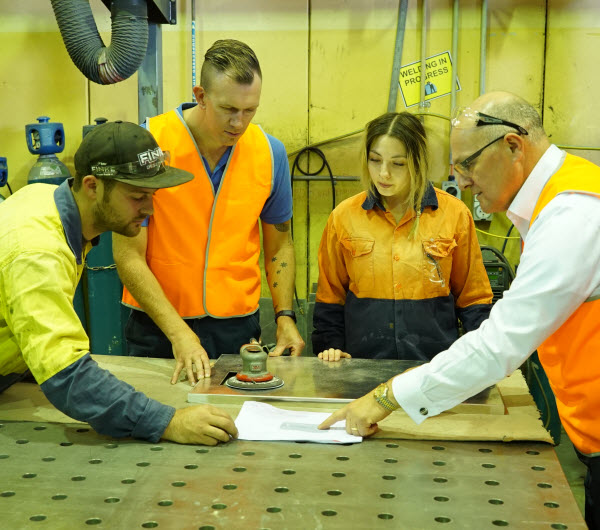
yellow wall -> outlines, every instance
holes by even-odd
[[[399,0],[196,0],[198,77],[204,51],[218,38],[233,37],[247,42],[257,53],[264,73],[263,96],[255,121],[284,142],[289,152],[361,129],[367,121],[387,110]],[[594,98],[598,75],[596,71],[600,13],[596,0],[506,0],[489,2],[485,90],[509,90],[524,96],[542,112],[546,128],[553,141],[562,145],[598,147],[599,98]],[[25,146],[24,126],[44,114],[64,124],[67,145],[60,157],[72,171],[73,154],[81,137],[81,127],[100,116],[137,122],[137,75],[117,85],[100,86],[86,80],[72,63],[63,44],[49,2],[19,2],[0,0],[0,156],[8,157],[9,181],[14,190],[24,185],[34,159]],[[329,182],[295,182],[294,187],[294,234],[297,250],[297,287],[301,299],[317,280],[316,255],[321,233],[331,208],[331,194]],[[178,25],[163,27],[163,106],[165,111],[191,98],[191,0],[178,0]],[[460,0],[459,55],[454,58],[462,90],[457,95],[457,103],[463,106],[480,94],[480,0]],[[452,0],[430,0],[427,16],[427,56],[451,50]],[[320,146],[337,176],[359,176],[360,134]],[[433,181],[438,185],[448,176],[448,122],[435,116],[423,117],[430,139]],[[421,60],[422,0],[410,0],[401,64]],[[110,14],[100,0],[90,0],[104,43],[110,42]],[[492,222],[478,222],[479,229],[504,236],[510,225],[504,214],[495,214]],[[429,114],[450,115],[450,96],[432,99]],[[337,202],[361,190],[358,182],[341,182],[336,186]],[[519,241],[509,240],[506,251],[512,263],[518,262]],[[480,242],[501,248],[503,239],[481,234]],[[571,151],[600,163],[598,151]],[[321,164],[313,155],[307,167],[314,168]],[[405,110],[399,93],[396,110]],[[463,199],[471,206],[470,193],[465,193]]]

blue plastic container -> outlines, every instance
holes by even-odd
[[[66,179],[71,176],[67,167],[57,158],[56,153],[60,153],[64,150],[65,142],[65,137],[63,125],[59,122],[49,123],[50,118],[46,116],[37,117],[38,123],[25,125],[26,139],[28,148],[31,153],[39,155],[38,159],[29,172],[28,177],[28,184],[39,183],[45,183],[59,185]]]
[[[0,187],[4,187],[7,183],[8,176],[8,172],[7,159],[4,157],[0,157]]]
[[[8,174],[7,159],[4,157],[0,157],[0,187],[4,187],[7,183]],[[0,203],[4,201],[5,197],[4,196],[0,194]]]
[[[26,137],[28,149],[32,154],[43,155],[59,153],[63,151],[65,143],[65,138],[64,129],[62,123],[57,122],[51,123],[49,116],[39,116],[37,124],[30,124],[26,125]]]

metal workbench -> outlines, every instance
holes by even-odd
[[[552,446],[544,443],[445,442],[369,439],[354,445],[325,445],[306,443],[235,441],[215,447],[190,446],[168,443],[152,444],[130,440],[118,441],[100,435],[80,424],[21,422],[0,422],[0,527],[8,529],[67,529],[86,528],[127,529],[144,528],[216,530],[221,529],[441,529],[449,528],[482,530],[503,527],[518,529],[586,529]]]
[[[418,430],[401,410],[380,423],[381,432],[357,445],[328,445],[309,443],[233,441],[213,447],[117,440],[95,433],[87,424],[75,423],[52,407],[36,384],[18,383],[0,395],[0,530],[103,528],[113,530],[147,528],[184,530],[375,529],[492,529],[500,526],[516,529],[585,529],[585,524],[561,468],[550,439],[540,423],[521,374],[498,384],[507,413],[498,416],[492,409],[486,413],[445,413],[424,423]],[[287,380],[288,392],[298,392],[301,397],[330,395],[335,400],[354,398],[332,384],[332,379],[352,381],[353,391],[362,393],[389,376],[386,363],[349,359],[350,363],[329,364],[313,359],[274,359],[270,368]],[[183,406],[191,390],[187,382],[169,385],[174,360],[94,355],[99,364],[149,396],[174,406]],[[228,361],[215,366],[213,377],[196,386],[197,391],[214,393],[220,407],[235,417],[244,398],[218,395],[223,389],[211,388],[235,369]],[[340,403],[295,403],[286,400],[274,405],[284,408],[329,411],[339,408]],[[455,441],[429,441],[395,438],[425,436],[440,440],[453,436]],[[460,441],[459,435],[487,441]],[[503,443],[501,439],[540,440]],[[394,374],[403,367],[391,367]]]

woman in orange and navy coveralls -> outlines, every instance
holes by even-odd
[[[363,185],[366,190],[342,202],[330,215],[319,248],[319,277],[314,314],[313,349],[324,360],[337,361],[342,357],[389,359],[428,360],[449,347],[458,337],[460,320],[466,332],[476,329],[488,316],[491,308],[492,294],[470,212],[459,199],[432,186],[429,180],[426,133],[420,121],[409,112],[384,114],[367,124],[363,157]]]

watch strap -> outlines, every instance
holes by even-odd
[[[387,396],[388,391],[388,387],[386,383],[381,383],[376,389],[374,395],[375,400],[384,408],[389,411],[394,411],[399,408],[391,402]]]
[[[274,317],[276,323],[278,322],[277,321],[280,316],[287,316],[293,319],[293,320],[296,324],[297,321],[295,312],[292,310],[281,310],[276,313]]]

